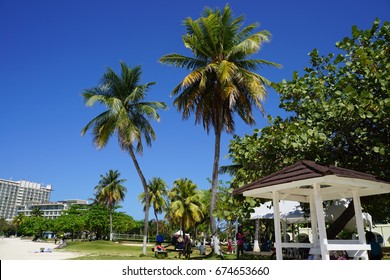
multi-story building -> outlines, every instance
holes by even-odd
[[[74,204],[83,205],[89,204],[88,203],[88,201],[84,200],[75,199],[72,199],[68,200],[55,202],[37,203],[32,203],[24,205],[18,206],[17,209],[17,214],[22,213],[26,216],[31,216],[32,211],[36,208],[38,208],[42,213],[42,217],[49,219],[55,219],[62,215],[65,210],[69,209],[70,206]]]
[[[52,185],[46,185],[22,180],[20,181],[15,181],[0,179],[0,218],[3,218],[7,220],[12,220],[17,214],[17,210],[18,206],[30,205],[40,203],[45,203],[49,202],[52,189]]]

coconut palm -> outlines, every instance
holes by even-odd
[[[95,188],[95,196],[97,201],[105,206],[109,210],[110,216],[110,241],[114,240],[113,239],[112,220],[113,212],[118,203],[124,200],[127,189],[122,184],[127,180],[123,179],[120,179],[120,173],[116,170],[110,170],[105,176],[101,175],[101,179],[98,184]]]
[[[168,213],[169,219],[170,220],[180,224],[180,228],[183,233],[192,226],[201,220],[203,216],[202,213],[204,206],[201,202],[201,192],[197,189],[197,185],[190,180],[186,178],[174,181],[174,186],[170,191],[168,196],[170,201]]]
[[[213,128],[215,134],[214,157],[212,176],[212,191],[210,207],[210,220],[212,231],[216,233],[216,224],[212,214],[215,208],[220,154],[220,144],[222,132],[233,133],[235,129],[234,113],[238,114],[244,122],[251,125],[255,123],[252,108],[253,104],[263,112],[262,102],[267,93],[266,88],[271,82],[253,71],[264,65],[280,67],[278,64],[260,59],[248,59],[248,57],[258,52],[262,44],[270,40],[270,33],[266,31],[253,32],[258,26],[257,22],[243,28],[243,16],[234,18],[230,8],[227,4],[223,10],[213,10],[209,8],[205,8],[201,17],[196,20],[187,18],[184,22],[187,32],[183,37],[184,45],[192,52],[193,57],[184,56],[179,54],[169,54],[160,58],[161,63],[187,69],[191,71],[174,89],[171,95],[176,96],[174,103],[182,113],[183,119],[188,119],[192,113],[195,114],[195,123],[202,123],[207,133]]]
[[[149,182],[148,186],[149,192],[150,204],[153,208],[156,221],[157,229],[156,227],[157,232],[157,236],[159,233],[159,225],[158,214],[160,214],[166,209],[167,205],[166,197],[168,196],[168,191],[166,183],[161,178],[155,177],[150,181]],[[144,206],[145,205],[145,193],[141,193],[139,197],[139,198],[142,202]],[[145,207],[144,207],[144,211],[146,211]]]
[[[25,221],[26,217],[24,213],[18,213],[13,219],[12,221],[16,229],[16,231],[15,235],[17,236],[18,232],[18,230],[21,224]]]
[[[96,102],[106,106],[107,110],[92,119],[82,130],[82,136],[89,130],[92,130],[93,137],[93,141],[99,149],[105,146],[112,135],[116,133],[120,147],[124,151],[129,152],[141,181],[145,193],[148,189],[147,182],[137,160],[136,153],[142,154],[143,150],[143,140],[149,147],[156,136],[149,120],[160,120],[157,110],[167,108],[164,102],[147,102],[143,100],[146,98],[146,93],[155,82],[151,82],[144,84],[140,84],[140,80],[142,72],[140,65],[133,68],[129,67],[123,62],[121,62],[121,74],[117,75],[111,68],[107,68],[107,70],[104,74],[100,86],[85,90],[82,94],[87,106],[93,106]],[[149,202],[149,197],[146,195],[145,204],[147,211],[145,211],[144,232],[143,253],[146,254],[146,244],[148,228]]]
[[[35,208],[34,206],[31,212],[31,216],[34,217],[43,217],[43,213],[44,214],[42,210],[41,210],[39,206],[35,206]]]

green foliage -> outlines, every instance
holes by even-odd
[[[112,240],[113,228],[112,229],[113,219],[113,212],[114,208],[119,202],[124,200],[127,189],[122,184],[127,180],[123,179],[119,179],[120,173],[116,170],[110,170],[105,176],[101,175],[101,179],[98,184],[95,188],[96,194],[95,194],[97,202],[105,206],[110,212],[110,240]]]
[[[87,238],[91,235],[95,235],[97,239],[104,239],[108,238],[110,230],[109,227],[110,223],[109,222],[110,211],[101,204],[93,204],[91,205],[71,205],[69,209],[65,211],[61,216],[54,220],[46,219],[42,217],[30,216],[32,217],[24,217],[18,228],[18,233],[29,236],[34,235],[40,237],[44,231],[53,231],[59,236],[69,233],[71,238]],[[132,217],[124,213],[115,211],[112,213],[113,217],[113,231],[120,233],[130,233],[137,225]],[[140,221],[141,225],[144,222]]]
[[[230,145],[229,155],[237,167],[232,185],[238,187],[274,172],[301,159],[307,159],[339,166],[373,174],[385,178],[390,178],[390,31],[388,22],[381,24],[377,19],[370,30],[363,31],[354,26],[352,30],[352,37],[346,37],[335,45],[339,50],[337,55],[330,54],[322,57],[316,49],[310,53],[311,66],[304,69],[303,76],[294,71],[292,79],[273,85],[280,94],[280,106],[291,115],[284,119],[279,117],[273,118],[269,117],[270,125],[260,130],[255,130],[253,135],[242,137],[235,136]],[[363,207],[377,220],[382,221],[390,221],[390,200],[387,194],[371,198],[362,198]]]
[[[240,196],[235,196],[232,194],[234,189],[231,187],[224,187],[220,186],[217,195],[217,203],[216,208],[213,214],[220,220],[225,220],[230,223],[239,222],[249,219],[251,213],[254,207],[259,206],[260,201],[252,198]]]
[[[151,141],[156,139],[154,131],[149,122],[149,119],[159,120],[158,109],[166,109],[165,103],[161,102],[145,102],[146,93],[155,82],[151,82],[143,85],[139,84],[142,72],[140,66],[134,67],[128,67],[125,62],[121,62],[121,72],[120,76],[110,68],[104,73],[101,84],[95,88],[87,89],[82,93],[86,106],[92,106],[97,103],[105,105],[107,110],[100,114],[88,123],[82,130],[82,136],[89,130],[92,130],[93,137],[94,142],[98,148],[105,147],[112,135],[116,132],[118,137],[118,142],[123,150],[133,149],[133,143],[137,152],[142,153],[143,148],[142,141],[143,139],[147,145],[151,145]]]
[[[15,233],[16,229],[16,226],[15,226],[11,223],[7,221],[3,218],[0,218],[0,236],[9,236]]]
[[[114,212],[113,215],[113,231],[117,233],[127,233],[136,226],[136,224],[133,218],[125,213],[123,212]]]
[[[163,179],[162,178],[154,177],[148,184],[148,192],[150,201],[150,205],[152,206],[156,220],[156,234],[160,233],[159,232],[159,227],[158,214],[160,214],[167,209],[167,201],[168,191],[167,186]],[[145,210],[146,198],[146,194],[144,191],[139,197],[139,198],[142,202],[144,206],[144,212],[146,209]]]
[[[26,217],[21,224],[19,228],[19,233],[25,235],[29,236],[42,237],[44,232],[50,230],[52,227],[52,222],[54,221],[38,216],[33,216],[29,217]]]
[[[98,184],[95,188],[95,195],[98,202],[103,204],[110,210],[114,208],[119,202],[124,200],[127,189],[122,184],[127,180],[123,179],[120,179],[120,173],[116,170],[110,170],[105,176],[101,175],[101,179]]]
[[[168,189],[166,184],[163,179],[158,177],[154,177],[148,184],[150,203],[154,210],[155,214],[160,214],[165,210],[167,206],[167,202],[166,199],[168,195]],[[144,205],[145,203],[145,193],[140,193],[139,198]],[[145,207],[144,210],[145,212]]]
[[[37,217],[41,217],[43,216],[43,212],[40,208],[40,207],[37,206],[33,208],[31,212],[31,216]]]
[[[168,197],[170,201],[167,215],[169,220],[174,223],[181,226],[182,231],[189,229],[197,223],[201,221],[203,217],[203,212],[205,211],[201,196],[203,194],[197,189],[197,185],[187,178],[175,180],[173,188],[170,191]]]

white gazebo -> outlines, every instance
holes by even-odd
[[[276,259],[280,260],[283,259],[282,252],[282,248],[310,248],[311,254],[315,254],[319,256],[324,260],[329,260],[329,251],[336,250],[344,250],[350,253],[355,259],[368,259],[367,250],[370,250],[370,245],[366,244],[361,204],[360,197],[390,193],[390,182],[378,178],[372,175],[343,168],[332,166],[328,166],[320,165],[312,161],[303,160],[261,179],[235,190],[233,194],[242,194],[249,197],[255,197],[273,200],[274,218]],[[279,204],[280,200],[310,203],[310,216],[312,232],[318,234],[313,234],[312,243],[290,243],[282,242],[281,235],[281,221]],[[344,198],[352,198],[354,203],[356,226],[358,234],[358,240],[328,240],[326,233],[324,211],[322,202],[330,200],[343,199]]]

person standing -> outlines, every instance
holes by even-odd
[[[228,254],[231,254],[233,250],[232,245],[232,239],[230,236],[228,239]]]
[[[241,224],[238,228],[237,235],[236,233],[237,247],[237,258],[238,260],[241,254],[243,257],[244,252],[243,248],[244,244],[244,234],[242,230],[242,226]]]

